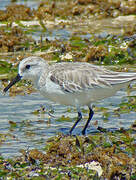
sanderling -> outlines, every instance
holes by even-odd
[[[89,117],[82,131],[83,136],[89,123],[92,118],[94,113],[91,107],[92,103],[97,101],[114,95],[120,89],[128,86],[132,80],[136,80],[136,73],[131,73],[117,72],[111,71],[99,66],[93,65],[88,63],[76,62],[66,62],[58,63],[50,65],[43,59],[39,57],[34,56],[30,56],[22,60],[19,65],[18,74],[9,84],[4,90],[5,92],[12,86],[17,82],[22,79],[30,79],[33,83],[36,89],[45,97],[52,101],[65,105],[69,105],[76,106],[78,112],[78,116],[77,120],[71,128],[70,135],[77,124],[82,118],[82,114],[80,110],[81,106],[87,105],[89,109]]]

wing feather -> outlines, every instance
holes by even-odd
[[[51,68],[50,80],[57,84],[61,87],[61,89],[67,92],[77,92],[93,88],[100,88],[104,87],[106,88],[111,87],[116,84],[119,84],[123,83],[136,79],[136,73],[128,73],[116,72],[105,69],[105,68],[86,63],[57,63],[59,64],[52,65]]]
[[[61,87],[61,89],[67,92],[74,92],[81,91],[85,89],[90,89],[96,87],[105,87],[110,86],[109,82],[106,81],[100,77],[100,75],[104,69],[87,63],[60,63],[53,66],[52,67],[52,71],[50,75],[50,80],[57,84]]]

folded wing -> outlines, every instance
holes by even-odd
[[[54,66],[53,70],[50,75],[50,80],[59,85],[63,91],[64,90],[66,92],[72,92],[72,93],[81,91],[93,88],[100,88],[104,87],[107,88],[119,83],[123,83],[136,79],[136,74],[132,73],[123,73],[110,71],[105,69],[105,68],[93,65],[86,63],[61,63],[61,66],[57,64]]]

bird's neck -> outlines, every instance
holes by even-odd
[[[47,76],[48,76],[49,71],[49,67],[46,66],[45,68],[44,65],[42,70],[41,68],[41,70],[38,74],[38,76],[35,76],[33,80],[32,79],[34,87],[38,90],[42,87],[41,86],[45,85]]]

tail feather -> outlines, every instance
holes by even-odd
[[[136,80],[136,73],[115,73],[117,74],[112,75],[114,74],[108,75],[104,75],[100,77],[102,78],[111,85],[117,84],[121,84],[126,82],[130,82]]]

